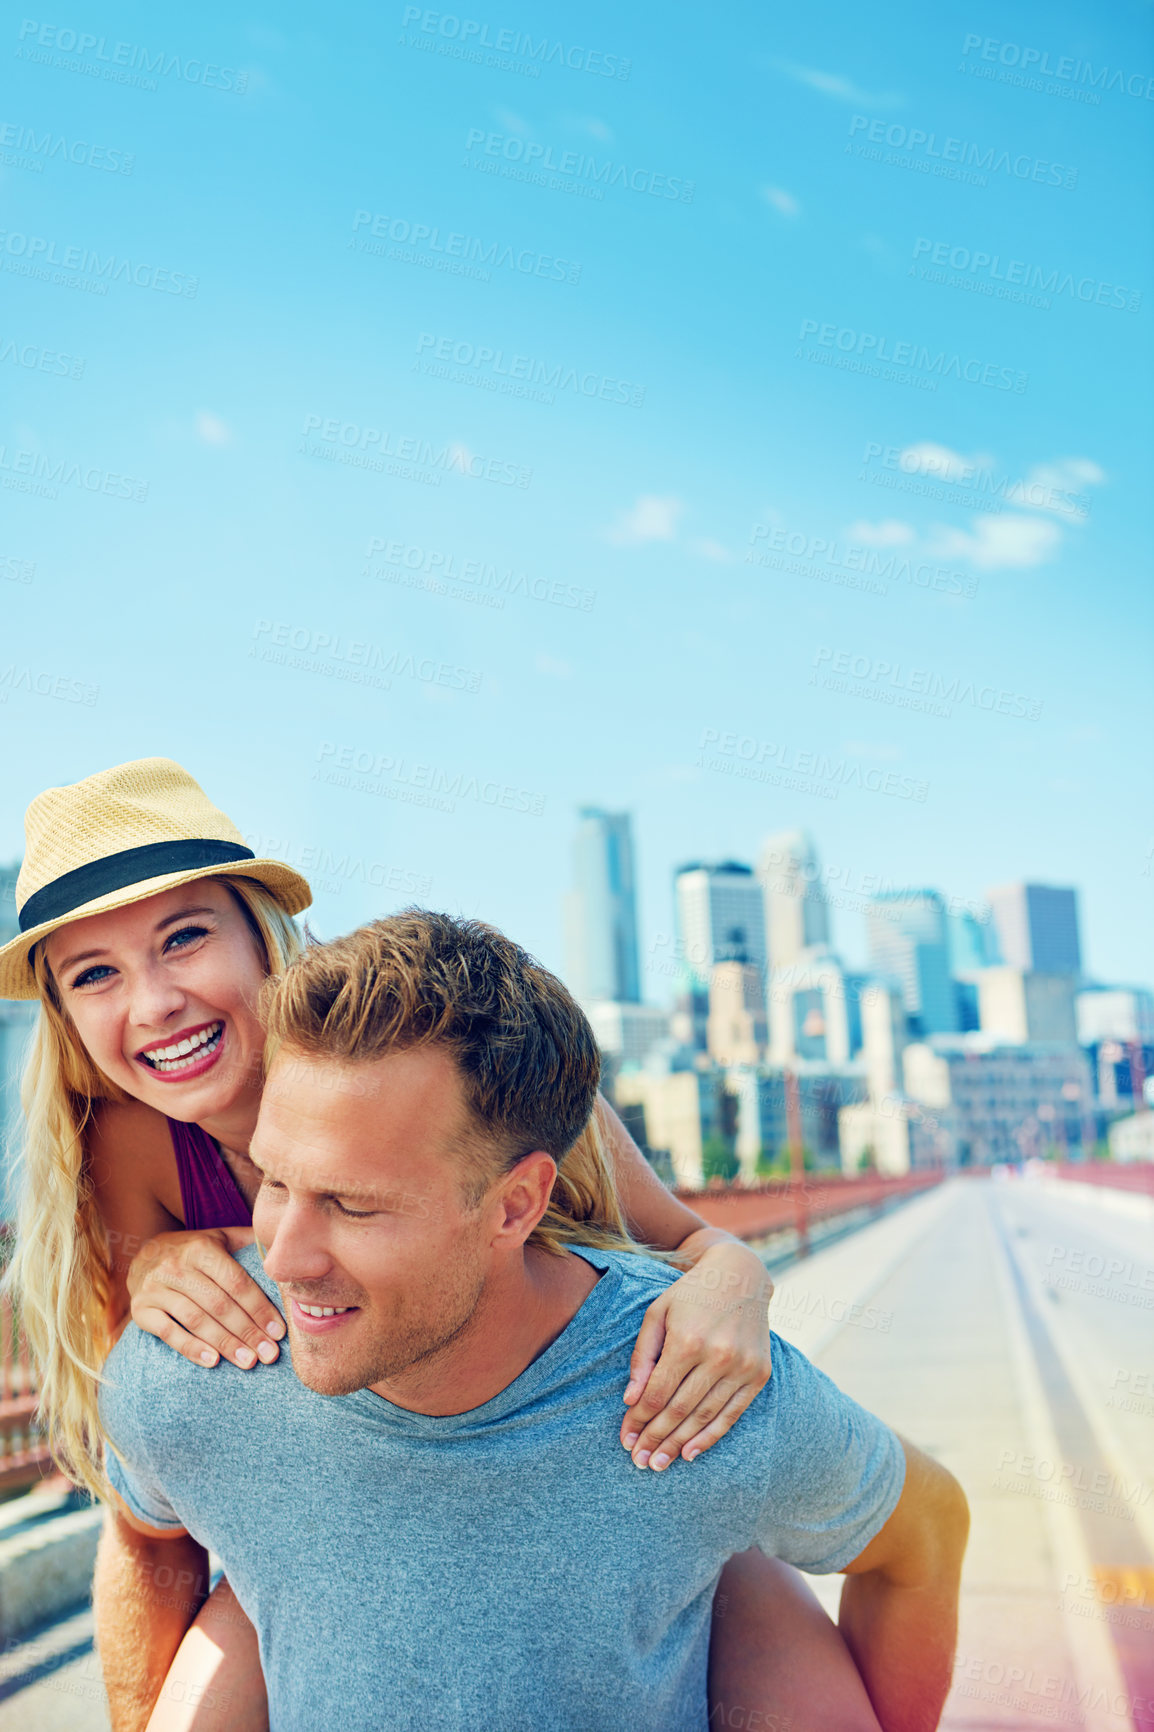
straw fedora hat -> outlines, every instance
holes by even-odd
[[[198,878],[242,875],[262,883],[291,916],[310,906],[312,896],[306,880],[282,862],[256,858],[230,820],[210,802],[196,781],[172,759],[150,758],[127,763],[67,786],[48,789],[31,802],[25,817],[26,853],[15,889],[20,935],[0,949],[0,997],[19,1000],[38,997],[30,957],[36,943],[66,923],[131,904]]]

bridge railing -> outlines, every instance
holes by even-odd
[[[37,1384],[26,1342],[9,1298],[0,1301],[0,1495],[35,1483],[51,1471],[50,1454],[35,1421],[38,1398]]]
[[[745,1240],[757,1240],[793,1227],[804,1242],[811,1225],[859,1210],[880,1211],[888,1202],[932,1189],[945,1175],[939,1168],[895,1177],[882,1177],[875,1174],[847,1177],[834,1173],[808,1173],[803,1181],[771,1180],[758,1185],[699,1190],[678,1190],[677,1195],[711,1225],[724,1229]]]
[[[1099,1185],[1133,1194],[1154,1197],[1154,1162],[1136,1161],[1130,1162],[1094,1161],[1081,1162],[1056,1162],[1047,1166],[1047,1172],[1051,1170],[1057,1178],[1078,1183]]]

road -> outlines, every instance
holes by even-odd
[[[781,1277],[772,1313],[779,1331],[804,1349],[846,1390],[948,1466],[965,1487],[973,1511],[954,1686],[941,1725],[953,1732],[1055,1725],[1095,1732],[1148,1732],[1154,1725],[1154,1277],[1150,1222],[1079,1195],[1083,1187],[961,1179],[800,1264]],[[837,1578],[818,1587],[832,1610],[839,1585]]]
[[[1154,1732],[1154,1317],[1152,1227],[1134,1204],[1110,1204],[1069,1185],[958,1179],[819,1251],[780,1274],[771,1317],[777,1330],[812,1356],[842,1387],[948,1466],[964,1485],[973,1511],[954,1685],[941,1723],[946,1732],[992,1732],[1053,1726],[1088,1732]],[[103,1732],[107,1722],[86,1613],[82,1613],[6,1653],[0,1689],[0,1732]],[[840,1577],[814,1581],[826,1604],[835,1609]]]

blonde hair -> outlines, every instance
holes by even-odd
[[[98,1069],[77,1037],[40,944],[32,955],[40,1002],[39,1013],[22,1080],[23,1134],[16,1161],[20,1187],[14,1253],[4,1277],[39,1375],[39,1418],[57,1466],[95,1496],[107,1496],[98,1401],[101,1367],[111,1345],[109,1307],[112,1291],[110,1249],[88,1170],[86,1135],[98,1102],[126,1103],[131,1098]],[[259,945],[269,975],[279,975],[301,950],[304,942],[293,920],[264,886],[251,879],[228,876],[213,880],[233,892]]]

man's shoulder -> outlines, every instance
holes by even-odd
[[[105,1361],[100,1392],[100,1411],[106,1429],[130,1423],[137,1410],[145,1406],[159,1418],[170,1400],[174,1408],[189,1413],[209,1410],[226,1394],[234,1402],[239,1394],[263,1397],[269,1394],[270,1372],[278,1382],[291,1364],[284,1350],[272,1366],[261,1366],[245,1372],[224,1359],[212,1370],[192,1363],[166,1343],[130,1320]],[[250,1244],[236,1253],[236,1259],[276,1302],[278,1290],[264,1273],[262,1258],[256,1246]],[[208,1393],[214,1398],[208,1403],[191,1399]]]
[[[595,1268],[608,1272],[612,1271],[619,1280],[622,1300],[644,1296],[647,1305],[663,1287],[667,1287],[680,1278],[682,1271],[643,1253],[609,1251],[595,1247],[572,1243],[567,1248],[587,1261]]]

